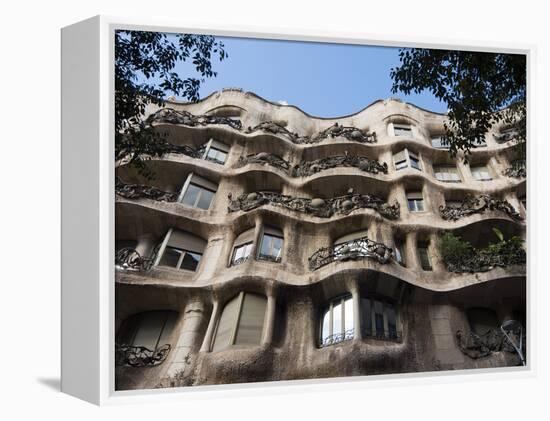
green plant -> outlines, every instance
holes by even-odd
[[[457,262],[469,258],[474,254],[475,250],[470,243],[457,236],[450,232],[446,232],[440,237],[439,244],[440,252],[445,262]]]

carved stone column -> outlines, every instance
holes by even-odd
[[[354,325],[354,340],[362,340],[362,333],[361,318],[360,307],[361,309],[360,301],[361,299],[359,291],[359,286],[357,282],[356,282],[351,291],[354,311],[353,313]]]
[[[272,343],[275,323],[276,309],[276,295],[275,291],[269,291],[267,298],[267,304],[264,325],[263,335],[261,343],[263,345],[268,345]]]
[[[185,369],[192,364],[192,360],[197,351],[200,343],[201,329],[204,319],[205,304],[201,301],[191,301],[185,307],[183,313],[183,317],[180,324],[179,336],[172,350],[172,357],[170,361],[170,365],[167,370],[166,376],[170,377],[176,374],[180,374],[185,373]]]
[[[213,307],[210,319],[204,339],[201,347],[200,352],[210,352],[212,340],[217,320],[219,316],[219,303],[216,299],[213,304]]]

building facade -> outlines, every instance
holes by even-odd
[[[513,129],[496,126],[466,160],[452,157],[441,138],[446,117],[394,99],[377,101],[355,114],[335,119],[312,117],[296,107],[271,103],[251,93],[230,89],[214,93],[198,103],[168,102],[164,108],[149,110],[148,122],[161,134],[166,153],[147,162],[154,175],[150,180],[122,161],[116,166],[116,390],[498,367],[521,365],[525,360],[526,320],[526,177],[525,165],[516,159]]]

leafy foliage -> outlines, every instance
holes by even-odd
[[[449,232],[445,232],[440,238],[439,243],[439,249],[445,263],[450,271],[457,272],[472,272],[485,271],[497,266],[506,266],[516,264],[524,264],[526,260],[526,256],[521,237],[515,236],[505,239],[503,233],[496,228],[492,229],[498,239],[496,243],[490,243],[486,248],[480,249],[476,249],[467,241]]]
[[[140,173],[148,177],[153,176],[145,164],[147,158],[161,156],[164,150],[164,138],[142,119],[149,104],[160,106],[164,105],[164,97],[169,94],[185,98],[191,101],[198,101],[200,85],[205,79],[217,76],[212,66],[213,59],[224,60],[227,56],[223,43],[218,41],[212,36],[188,34],[177,34],[171,35],[155,32],[121,30],[115,32],[115,160],[127,159],[138,169]],[[173,70],[177,63],[191,60],[198,77],[183,78]]]
[[[464,151],[466,159],[472,148],[478,147],[488,131],[495,123],[502,123],[504,127],[514,129],[519,157],[525,157],[526,123],[526,55],[502,54],[451,50],[419,49],[400,49],[400,67],[390,69],[393,82],[392,91],[396,93],[400,91],[406,94],[417,93],[427,90],[434,94],[437,98],[447,104],[449,121],[445,126],[445,135],[442,142],[450,147],[450,152],[453,157],[460,150]]]

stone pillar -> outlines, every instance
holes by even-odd
[[[180,324],[179,336],[171,352],[172,356],[166,375],[168,377],[174,376],[175,374],[184,372],[187,367],[191,364],[198,347],[201,334],[201,328],[204,318],[204,304],[200,301],[191,301],[185,307],[183,313],[183,317]]]
[[[354,314],[353,312],[354,326],[354,340],[362,340],[361,314],[360,313],[360,297],[359,288],[357,284],[353,287],[351,291],[353,303],[353,308]]]
[[[405,242],[405,260],[408,268],[412,270],[421,270],[421,264],[420,266],[417,250],[417,237],[416,232],[411,232],[406,235]]]
[[[210,352],[211,345],[214,332],[217,320],[219,316],[219,303],[216,299],[213,304],[213,307],[210,319],[206,333],[201,347],[200,352]]]
[[[263,345],[268,345],[272,343],[275,323],[276,311],[276,297],[275,292],[270,292],[267,297],[267,304],[264,325],[263,335],[261,343]]]
[[[152,235],[150,234],[141,234],[137,240],[136,251],[143,257],[148,257],[151,253],[154,247],[154,239]]]

